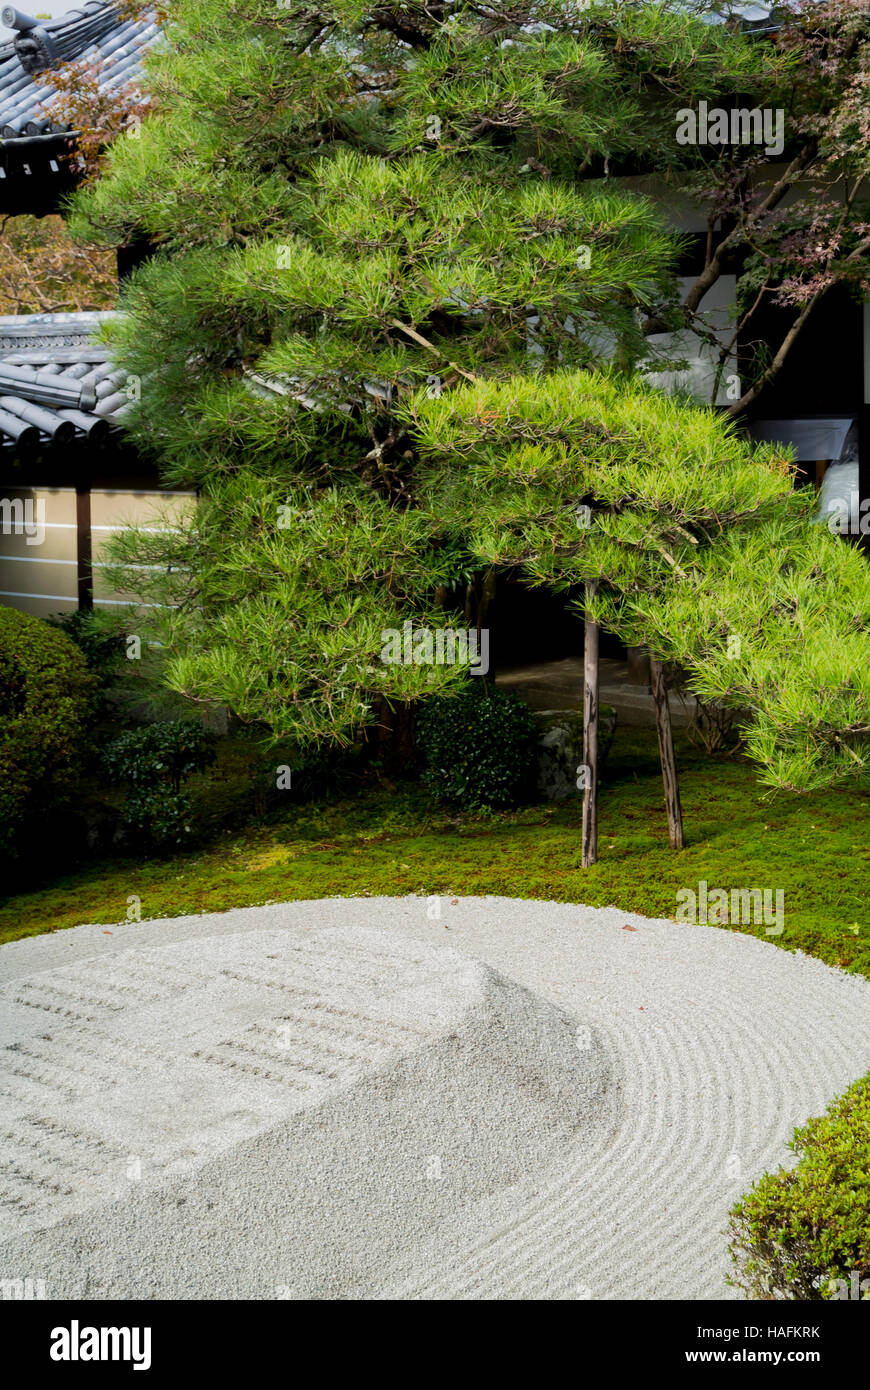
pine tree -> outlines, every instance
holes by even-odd
[[[569,372],[468,385],[435,402],[420,395],[403,408],[427,460],[420,474],[426,504],[479,560],[571,597],[589,622],[604,625],[628,643],[650,645],[656,670],[664,660],[683,666],[693,693],[739,710],[749,751],[768,785],[809,791],[864,772],[870,761],[870,573],[862,554],[810,519],[815,494],[793,490],[793,465],[774,445],[749,446],[720,415],[602,373]],[[594,797],[587,793],[589,844],[585,862],[594,861]],[[664,765],[667,793],[677,795],[673,769]]]
[[[647,645],[657,634],[635,605],[671,588],[686,567],[675,555],[702,543],[714,548],[725,527],[757,525],[793,505],[789,464],[769,446],[753,453],[713,411],[696,408],[610,374],[554,373],[546,376],[480,383],[435,402],[421,397],[405,406],[429,464],[421,473],[427,507],[443,517],[450,535],[461,536],[479,563],[513,571],[526,581],[567,595],[584,617],[584,779],[582,861],[586,867],[597,859],[598,633],[602,621],[630,643]],[[651,651],[652,684],[671,846],[682,849],[684,838],[666,685],[660,653]]]
[[[136,136],[114,144],[107,175],[81,198],[77,228],[108,243],[144,233],[161,247],[127,290],[117,346],[122,364],[142,382],[141,402],[128,421],[133,440],[159,460],[166,483],[199,487],[202,503],[193,522],[176,535],[125,537],[119,547],[131,568],[127,587],[156,605],[145,612],[166,653],[170,688],[303,739],[346,739],[382,700],[425,695],[462,672],[413,665],[398,672],[379,659],[380,634],[408,618],[430,623],[433,591],[468,563],[463,540],[446,538],[439,514],[421,505],[417,441],[400,408],[423,385],[434,400],[464,383],[604,367],[612,358],[627,372],[650,355],[638,311],[675,302],[678,243],[651,202],[608,182],[609,161],[672,163],[674,98],[706,81],[711,94],[770,85],[781,66],[760,44],[661,5],[553,2],[373,5],[347,0],[312,9],[296,0],[179,0],[149,83],[155,109]]]
[[[409,700],[450,686],[458,669],[382,661],[383,635],[410,620],[437,625],[433,595],[470,564],[520,569],[529,581],[580,593],[592,649],[599,622],[687,668],[697,691],[749,710],[748,745],[773,783],[815,786],[863,766],[867,692],[853,674],[865,655],[866,577],[859,556],[809,524],[784,460],[771,450],[750,451],[711,413],[637,389],[624,379],[653,358],[641,315],[680,318],[674,270],[679,245],[650,201],[613,186],[608,168],[676,169],[673,110],[703,89],[710,101],[738,90],[762,100],[789,74],[789,56],[661,5],[332,5],[324,12],[303,5],[180,1],[152,77],[155,110],[136,137],[116,142],[108,176],[82,197],[77,226],[108,243],[143,232],[161,246],[127,291],[116,347],[144,389],[129,430],[160,462],[166,482],[198,486],[202,501],[189,526],[155,535],[127,534],[118,545],[129,576],[166,651],[169,687],[303,741],[344,740],[386,700]],[[583,855],[594,858],[594,778]]]
[[[695,551],[676,583],[637,597],[635,620],[624,628],[627,636],[642,630],[666,659],[677,661],[689,674],[690,686],[702,700],[719,702],[741,713],[748,754],[758,763],[763,784],[802,793],[865,778],[870,767],[870,571],[863,553],[808,516],[816,501],[811,490],[798,498],[798,506],[756,528],[725,532],[714,549]],[[602,609],[602,621],[610,621],[610,614]]]

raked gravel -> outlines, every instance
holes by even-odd
[[[91,925],[11,943],[0,949],[0,1148],[0,1279],[44,1279],[49,1298],[731,1298],[725,1226],[732,1203],[764,1170],[790,1160],[790,1133],[870,1067],[870,983],[748,935],[588,907],[497,898],[411,898],[317,900],[107,927]]]

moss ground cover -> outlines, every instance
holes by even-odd
[[[657,916],[675,917],[678,890],[705,880],[710,886],[783,889],[786,927],[776,943],[870,977],[870,908],[866,887],[870,863],[870,792],[849,787],[807,796],[765,792],[756,782],[753,768],[738,758],[709,758],[678,736],[677,750],[688,843],[681,854],[669,850],[654,732],[623,728],[614,743],[601,796],[600,863],[584,871],[580,866],[580,802],[529,806],[512,813],[449,814],[414,783],[383,784],[300,804],[288,790],[287,807],[217,832],[205,847],[169,858],[104,859],[56,881],[6,899],[0,906],[0,941],[90,922],[109,925],[125,920],[129,895],[140,898],[142,918],[214,911],[265,902],[333,896],[428,894],[490,894],[606,905]],[[192,780],[193,795],[206,812],[243,805],[244,764],[230,750],[215,770]],[[762,925],[736,928],[764,936]]]

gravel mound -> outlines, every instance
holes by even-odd
[[[45,1281],[49,1298],[343,1298],[375,1296],[385,1280],[411,1276],[419,1269],[417,1249],[462,1213],[568,1151],[598,1152],[616,1128],[617,1097],[600,1043],[560,1009],[448,945],[419,943],[367,926],[254,930],[117,950],[11,978],[0,989],[4,1152],[0,1268]]]
[[[0,950],[3,1149],[11,1158],[3,1198],[7,1234],[0,1253],[4,1278],[46,1278],[48,1297],[545,1299],[731,1298],[724,1228],[730,1206],[764,1170],[789,1160],[790,1133],[870,1067],[870,984],[743,934],[573,905],[502,899],[370,899],[301,902],[105,928],[93,925],[9,944]]]

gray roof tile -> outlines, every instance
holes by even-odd
[[[51,122],[51,108],[58,97],[51,79],[51,68],[62,62],[83,61],[95,67],[101,92],[108,92],[136,79],[141,74],[144,56],[161,38],[153,11],[147,11],[137,20],[121,19],[110,0],[88,0],[79,8],[51,20],[37,21],[7,5],[0,11],[4,24],[17,30],[14,38],[0,47],[0,146],[12,139],[21,140],[68,129],[64,124]]]
[[[100,324],[115,316],[110,312],[86,313],[0,316],[0,451],[31,449],[42,443],[66,444],[86,439],[93,444],[102,440],[131,401],[124,390],[127,375],[110,361],[108,348],[94,339]]]

